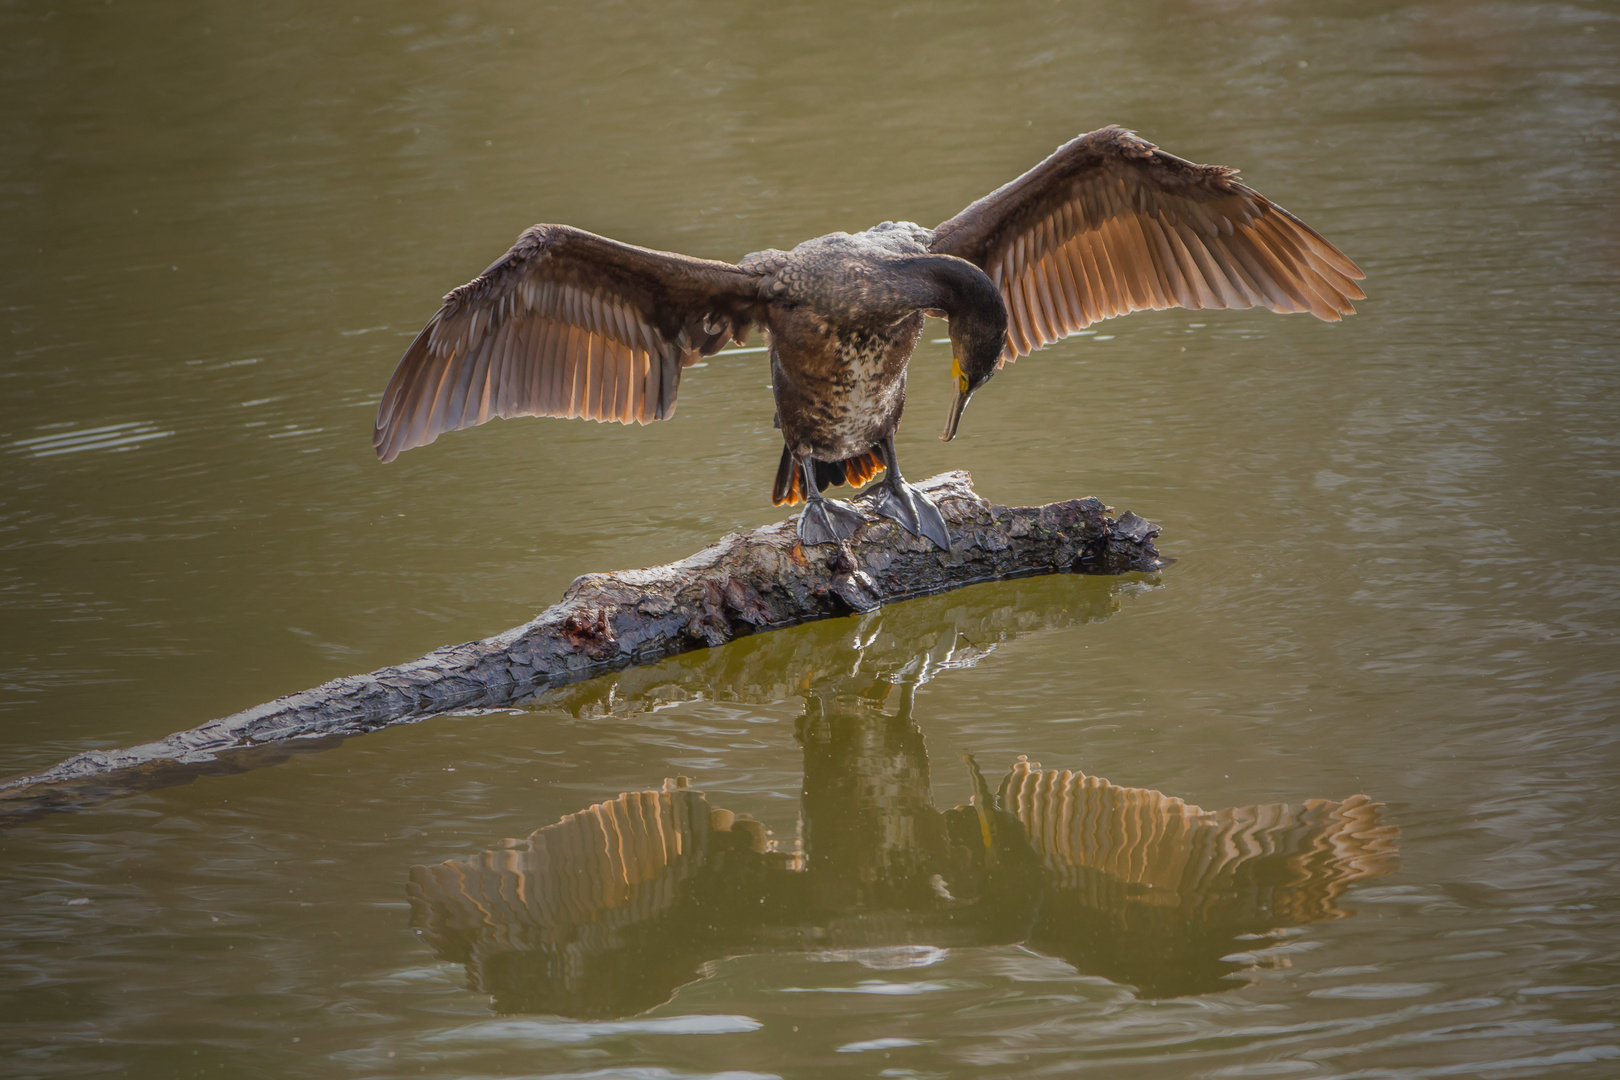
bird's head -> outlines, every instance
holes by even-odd
[[[978,265],[961,258],[948,255],[929,255],[909,261],[917,280],[925,286],[916,296],[924,310],[937,314],[943,313],[948,321],[953,357],[952,372],[955,394],[941,439],[954,439],[962,412],[973,393],[995,374],[1003,352],[1009,323],[1007,309],[994,282]]]
[[[990,280],[981,273],[982,287],[972,290],[969,303],[949,317],[949,332],[953,353],[952,370],[954,393],[942,438],[947,441],[955,437],[961,416],[972,395],[994,375],[999,366],[1006,339],[1008,320],[1005,306]]]

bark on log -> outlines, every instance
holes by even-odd
[[[732,534],[691,557],[659,567],[583,575],[571,584],[562,600],[529,622],[491,638],[439,649],[415,661],[333,681],[149,743],[116,750],[85,752],[41,772],[0,782],[0,822],[113,794],[185,781],[205,773],[242,771],[355,734],[457,710],[508,706],[544,690],[759,632],[875,609],[881,605],[993,580],[1053,573],[1115,574],[1155,570],[1165,564],[1152,542],[1160,530],[1127,510],[1115,520],[1095,497],[1021,508],[992,505],[973,491],[968,473],[943,473],[918,485],[938,503],[954,540],[948,553],[870,513],[870,495],[852,501],[869,519],[850,543],[807,547],[797,543],[794,518],[744,534]]]

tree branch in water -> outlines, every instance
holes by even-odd
[[[412,662],[338,679],[149,743],[121,749],[82,753],[44,771],[0,782],[0,821],[134,790],[185,782],[200,774],[245,771],[342,738],[453,711],[510,706],[554,687],[769,630],[873,610],[886,604],[995,580],[1055,573],[1115,574],[1156,570],[1166,563],[1152,543],[1159,529],[1128,511],[1115,519],[1102,502],[1092,497],[1024,508],[993,505],[976,494],[966,472],[949,472],[917,485],[940,506],[954,541],[948,553],[871,513],[867,496],[852,501],[869,519],[849,544],[808,546],[798,543],[793,519],[723,539],[686,559],[659,567],[583,575],[571,584],[562,600],[523,625],[483,640],[442,648]]]

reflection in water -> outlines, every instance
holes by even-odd
[[[1012,638],[1106,619],[1120,609],[1121,597],[1152,587],[1153,578],[1133,576],[1125,582],[1080,574],[989,583],[884,607],[851,620],[833,619],[800,625],[788,633],[763,633],[733,641],[723,648],[694,650],[655,664],[639,666],[539,694],[534,701],[581,716],[608,712],[622,717],[683,701],[708,700],[770,704],[813,692],[883,698],[893,686],[926,683],[945,670],[974,666]]]
[[[1311,799],[1297,807],[1279,803],[1207,811],[1152,789],[1118,787],[1103,779],[1065,771],[1042,771],[1020,760],[1002,783],[999,803],[1016,817],[1031,848],[1040,855],[1046,886],[1040,916],[1029,941],[1032,947],[1067,959],[1080,970],[1135,985],[1147,996],[1164,997],[1222,989],[1241,963],[1226,959],[1238,937],[1344,916],[1335,902],[1350,884],[1394,869],[1397,829],[1379,823],[1379,804],[1360,794],[1341,801]]]
[[[442,958],[460,963],[502,1013],[537,1012],[596,1018],[634,1014],[662,1003],[708,961],[745,952],[953,947],[1019,943],[1158,998],[1232,987],[1234,975],[1264,959],[1244,951],[1275,930],[1344,915],[1335,903],[1349,884],[1393,869],[1397,834],[1366,796],[1204,811],[1169,795],[1018,760],[993,793],[972,760],[966,758],[975,793],[970,805],[935,810],[923,734],[912,716],[920,674],[961,662],[961,632],[936,636],[931,648],[878,676],[858,663],[813,680],[797,729],[805,766],[800,843],[777,846],[762,823],[715,805],[683,780],[666,780],[661,790],[624,793],[480,855],[412,868],[409,889],[416,929]],[[732,669],[733,684],[751,678]]]
[[[785,860],[766,852],[762,826],[728,819],[729,813],[710,807],[703,794],[668,783],[663,791],[628,793],[569,816],[499,850],[411,870],[411,897],[416,926],[443,957],[466,964],[476,983],[493,996],[500,1012],[543,1012],[585,1017],[608,1017],[640,1012],[666,999],[675,986],[692,978],[697,965],[719,939],[718,926],[745,890],[757,892],[769,864],[780,870]]]

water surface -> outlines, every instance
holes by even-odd
[[[532,221],[564,221],[633,242],[723,259],[893,217],[939,222],[1080,131],[1118,121],[1185,157],[1227,164],[1341,245],[1369,273],[1362,313],[1338,326],[1258,312],[1135,314],[1022,360],[978,396],[955,443],[934,439],[947,402],[946,346],[920,349],[898,447],[910,476],[966,467],[988,498],[1018,504],[1091,494],[1159,523],[1173,565],[1153,581],[1035,580],[962,592],[862,620],[832,621],[591,683],[509,714],[440,718],[238,776],[216,777],[36,820],[0,835],[0,1051],[14,1076],[628,1076],[1611,1077],[1620,1062],[1620,756],[1616,747],[1620,385],[1617,338],[1620,23],[1604,5],[1448,3],[1294,6],[1268,3],[760,5],[63,5],[23,0],[0,7],[0,768],[23,773],[84,749],[126,744],[522,622],[582,572],[661,563],[777,515],[766,498],[779,447],[760,353],[717,359],[689,376],[675,420],[641,429],[530,419],[451,434],[382,468],[369,450],[370,415],[394,362],[445,291],[474,275]],[[787,948],[730,943],[629,1016],[498,1011],[487,984],[413,931],[410,868],[476,857],[579,810],[683,776],[710,804],[760,821],[779,853],[803,853],[809,702],[893,720],[904,696],[938,813],[969,804],[968,751],[993,787],[1019,756],[1217,810],[1368,796],[1398,833],[1399,867],[1347,883],[1325,917],[1233,933],[1225,989],[1157,995],[1134,943],[1106,970],[1023,935]]]

